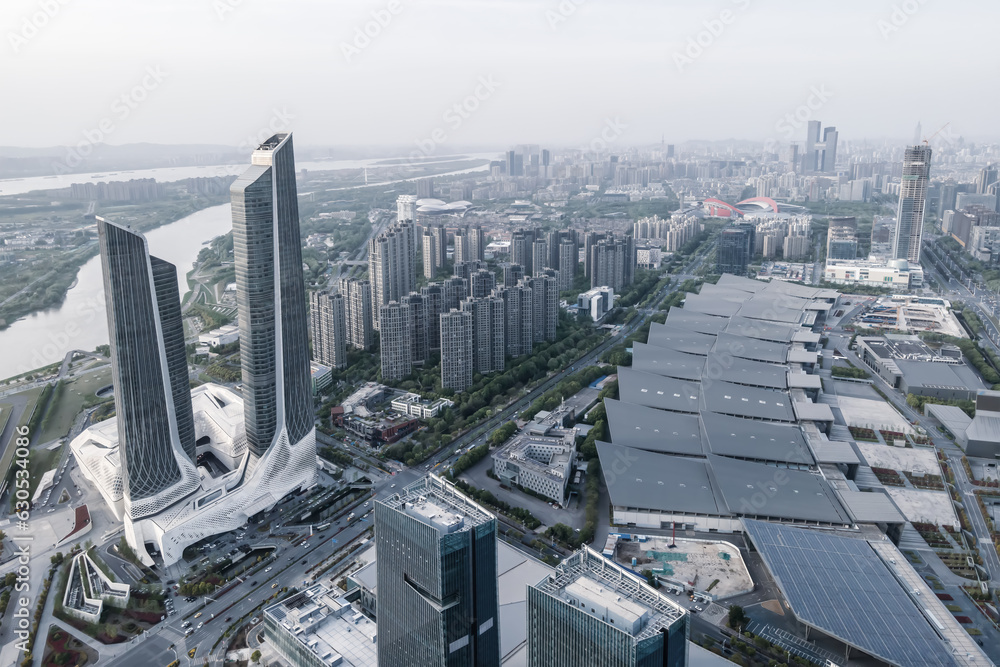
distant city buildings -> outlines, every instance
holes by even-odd
[[[724,229],[718,234],[716,264],[716,273],[721,274],[728,273],[739,276],[746,276],[747,268],[753,257],[753,252],[755,245],[755,229],[752,223],[741,223]]]
[[[829,223],[826,253],[827,259],[844,260],[853,260],[857,258],[857,248],[858,244],[856,219],[852,217],[831,217]]]
[[[806,142],[803,157],[803,173],[821,172],[826,173],[836,173],[838,132],[835,127],[822,128],[821,121],[808,121]]]

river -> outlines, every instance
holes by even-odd
[[[109,343],[100,256],[94,256],[79,269],[76,284],[69,290],[62,306],[24,317],[0,333],[0,380],[60,361],[69,350],[94,350],[98,345]],[[204,243],[231,230],[230,204],[208,208],[146,233],[151,254],[177,265],[182,296],[187,291],[185,276],[191,269]]]
[[[70,349],[93,350],[99,345],[108,343],[107,325],[100,257],[96,256],[85,263],[78,272],[76,284],[69,290],[61,306],[24,317],[0,333],[0,380],[60,361]],[[146,233],[151,254],[176,265],[183,298],[187,290],[184,277],[191,269],[199,252],[206,242],[231,230],[231,213],[229,203],[206,209]],[[448,176],[485,171],[490,167],[486,165],[448,172],[438,176]],[[389,185],[417,179],[399,179],[382,182],[378,185]],[[355,185],[333,190],[358,189],[366,185]],[[296,165],[305,168],[311,163]],[[356,162],[377,162],[361,160]]]
[[[82,174],[67,174],[16,179],[0,179],[0,196],[24,194],[32,191],[67,188],[74,183],[90,183],[152,178],[160,182],[173,182],[195,177],[236,176],[246,170],[247,164],[230,164],[228,165],[176,167],[114,172],[98,172]],[[406,158],[372,158],[349,160],[321,160],[297,162],[295,168],[313,171],[328,171],[344,169],[391,167],[399,166],[399,160],[407,159]],[[429,166],[437,163],[448,162],[463,158],[496,160],[497,153],[475,153],[444,156],[432,156],[415,163],[421,166]]]

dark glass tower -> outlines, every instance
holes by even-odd
[[[904,155],[903,169],[895,228],[893,258],[906,260],[915,264],[920,262],[924,211],[927,196],[932,150],[928,145],[906,147]]]
[[[172,264],[149,255],[146,239],[140,234],[120,225],[97,218],[108,321],[120,451],[126,509],[132,520],[154,514],[198,487],[198,477],[194,466],[195,437],[176,270]]]
[[[500,661],[497,574],[496,519],[440,478],[429,475],[375,506],[376,544],[378,556],[378,664],[382,667],[405,665],[471,667],[499,667]]]
[[[276,134],[259,146],[252,155],[251,165],[231,186],[234,244],[246,430],[249,448],[257,456],[264,454],[285,428],[290,442],[294,444],[309,433],[313,424],[311,395],[306,297],[301,267],[302,262],[293,148],[291,134]]]

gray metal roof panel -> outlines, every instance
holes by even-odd
[[[725,330],[729,333],[737,334],[756,339],[784,343],[792,341],[796,332],[803,329],[793,325],[770,322],[766,320],[752,319],[740,316],[734,316]]]
[[[772,322],[782,322],[796,324],[803,322],[805,307],[808,301],[787,296],[758,294],[743,304],[737,311],[739,316],[755,319],[760,319]]]
[[[702,416],[702,425],[711,453],[718,455],[808,465],[815,463],[799,427],[738,418],[719,414],[710,414]]]
[[[697,414],[699,410],[699,384],[639,371],[626,367],[619,367],[618,374],[620,399],[624,402],[667,410]]]
[[[977,379],[973,373],[972,378],[966,377],[961,377],[953,365],[939,362],[896,359],[895,362],[908,386],[919,386],[952,388],[960,390],[965,389],[973,391],[984,388],[981,383],[969,386],[970,379]]]
[[[611,399],[604,399],[611,439],[614,444],[628,446],[649,451],[694,456],[704,456],[700,421],[697,415],[668,412],[649,407],[627,403]]]
[[[750,387],[720,381],[702,384],[702,407],[704,411],[754,419],[784,422],[795,422],[795,416],[789,395],[780,391]]]
[[[807,529],[744,519],[743,523],[754,544],[798,619],[861,650],[892,664],[916,667],[956,664],[954,659],[929,623],[885,564],[865,541]]]
[[[708,470],[707,460],[664,455],[598,441],[597,449],[612,505],[660,511],[688,512],[715,516],[728,515],[728,510],[720,509]]]
[[[700,381],[707,357],[684,353],[680,351],[639,342],[634,342],[633,346],[632,359],[632,368],[642,371],[679,379],[694,381]]]
[[[773,517],[778,519],[797,520],[835,524],[850,524],[851,520],[838,501],[834,490],[821,476],[809,472],[780,468],[764,464],[713,455],[709,455],[708,460],[725,505],[732,513],[747,516]]]
[[[720,333],[713,351],[720,354],[726,354],[745,359],[777,364],[782,364],[786,362],[788,354],[788,345],[750,338],[740,335],[729,333]]]
[[[762,291],[767,288],[768,283],[754,279],[738,276],[731,274],[722,274],[716,284],[722,286],[738,289],[751,293]]]
[[[715,336],[695,332],[660,324],[653,322],[650,328],[646,344],[704,356],[715,344],[716,340]]]
[[[722,355],[713,352],[708,355],[704,368],[703,377],[715,379],[739,384],[776,389],[786,389],[788,385],[788,370],[787,366]]]
[[[671,308],[667,316],[665,324],[678,328],[708,334],[717,334],[726,329],[730,322],[730,318],[705,314],[682,308]]]
[[[742,306],[742,304],[717,299],[706,295],[705,296],[692,294],[687,296],[684,302],[684,310],[688,310],[704,314],[726,317],[730,317],[736,314]]]

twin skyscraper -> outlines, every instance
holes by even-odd
[[[307,309],[303,276],[292,135],[278,133],[253,151],[250,167],[231,185],[234,246],[242,371],[242,396],[218,385],[189,386],[180,299],[175,266],[151,255],[145,237],[127,227],[98,217],[117,417],[91,427],[71,443],[84,474],[99,488],[113,511],[124,520],[127,540],[143,561],[153,563],[150,553],[160,552],[166,565],[178,560],[185,546],[209,536],[237,528],[251,516],[276,504],[288,492],[314,484],[316,477],[314,420],[311,400]],[[204,455],[213,464],[199,468],[197,460]]]

